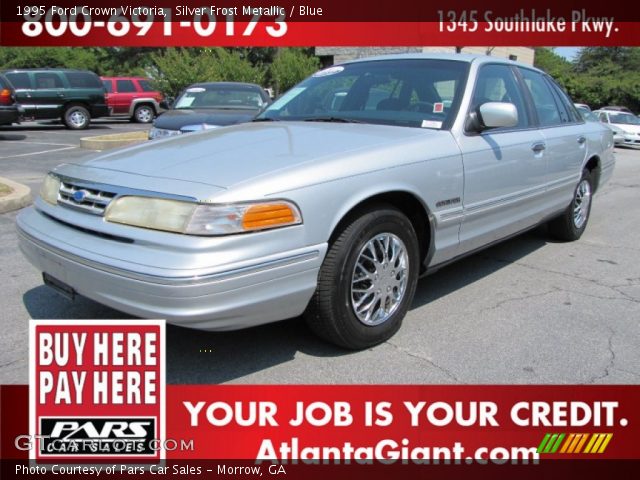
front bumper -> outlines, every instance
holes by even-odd
[[[41,271],[67,284],[80,294],[100,303],[135,316],[150,318],[164,318],[170,323],[206,330],[235,330],[298,316],[304,311],[315,289],[319,270],[327,248],[326,244],[309,246],[272,255],[238,261],[210,274],[186,275],[151,273],[130,264],[130,269],[124,268],[110,256],[99,257],[83,253],[81,246],[91,242],[94,253],[103,242],[114,242],[68,226],[53,219],[32,207],[24,210],[18,217],[17,222],[21,250],[30,262]],[[125,249],[132,246],[124,244],[119,247]]]

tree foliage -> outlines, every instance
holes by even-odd
[[[536,48],[535,65],[548,73],[562,85],[576,102],[589,104],[593,109],[608,105],[618,105],[625,106],[636,112],[640,111],[640,48],[628,47],[587,47],[580,50],[575,60],[571,62],[556,54],[551,48]]]
[[[175,96],[189,84],[208,81],[235,81],[261,84],[264,78],[264,70],[261,65],[253,66],[239,51],[231,51],[221,48],[189,48],[172,48],[152,54],[152,67],[150,67],[150,73],[159,89],[169,96]]]
[[[12,48],[0,48],[0,64],[3,69],[20,68],[71,68],[86,69],[95,71],[99,71],[99,60],[95,50],[87,48],[55,47],[40,47],[30,48],[14,47]]]
[[[313,56],[309,56],[303,49],[287,48],[282,49],[277,52],[269,70],[271,78],[277,93],[284,92],[320,68],[319,58]]]

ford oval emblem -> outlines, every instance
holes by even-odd
[[[89,193],[87,190],[79,190],[75,192],[74,192],[72,197],[75,202],[80,203],[84,200]]]

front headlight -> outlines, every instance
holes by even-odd
[[[172,136],[179,135],[183,132],[179,130],[162,129],[160,128],[152,127],[149,132],[148,139],[165,138]]]
[[[180,128],[180,132],[183,133],[188,133],[201,131],[205,130],[214,129],[220,128],[220,126],[203,123],[202,124],[186,125]]]
[[[50,204],[57,205],[58,194],[61,184],[61,182],[59,178],[49,173],[45,178],[42,185],[40,193],[41,198]]]
[[[223,205],[201,204],[158,198],[128,196],[119,198],[110,204],[105,214],[105,221],[165,231],[195,235],[223,235],[278,228],[302,223],[302,217],[297,207],[290,202],[284,201],[261,202]]]

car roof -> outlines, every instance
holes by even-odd
[[[121,79],[140,80],[151,80],[147,77],[139,76],[101,76],[100,78],[103,80],[117,80]]]
[[[55,72],[78,73],[90,73],[96,75],[95,72],[88,70],[75,69],[63,68],[51,68],[47,67],[45,68],[15,68],[3,70],[1,73],[5,73],[36,72]]]
[[[397,60],[447,60],[458,61],[468,63],[477,63],[481,64],[492,63],[497,63],[509,65],[514,65],[542,72],[533,66],[512,60],[486,55],[480,55],[457,53],[404,53],[402,54],[396,54],[365,57],[340,63],[339,65],[344,65],[372,61]]]
[[[251,83],[237,82],[202,82],[198,83],[192,84],[186,88],[201,87],[234,87],[250,89],[257,89],[262,90],[262,87],[259,85]]]
[[[635,116],[634,114],[627,111],[614,110],[601,108],[601,109],[596,110],[592,113],[604,113],[618,115],[628,115]]]

